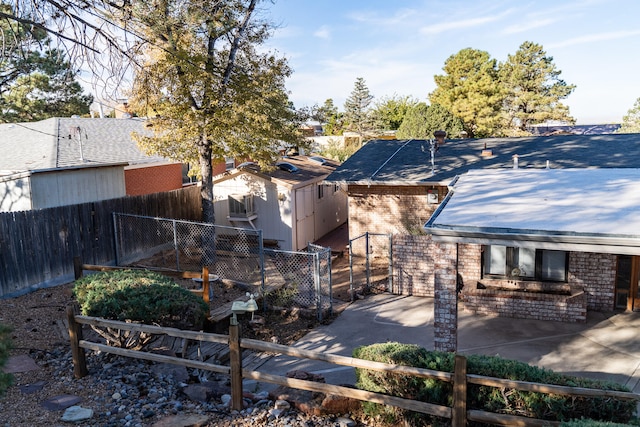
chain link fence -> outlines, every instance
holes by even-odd
[[[392,235],[388,234],[379,234],[366,232],[362,235],[350,240],[349,245],[350,279],[350,287],[352,302],[356,292],[368,292],[372,290],[388,290],[392,289]]]
[[[220,278],[249,285],[265,297],[265,307],[290,309],[296,307],[305,312],[316,313],[320,321],[324,314],[332,311],[331,286],[331,249],[309,244],[310,252],[298,252],[264,249],[261,229],[257,230],[186,221],[113,213],[114,221],[117,265],[127,266],[165,268],[180,271],[199,271],[205,265],[209,267],[210,274],[214,274]]]

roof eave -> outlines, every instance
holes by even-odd
[[[573,251],[603,253],[640,255],[640,236],[611,236],[594,234],[582,235],[575,235],[559,234],[551,232],[540,232],[535,234],[518,232],[518,229],[511,232],[504,232],[480,229],[472,230],[461,227],[450,227],[444,228],[427,224],[423,227],[426,233],[432,235],[433,240],[437,242],[482,244],[522,247],[534,247],[538,249],[543,249]]]

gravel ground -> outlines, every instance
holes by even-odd
[[[63,322],[67,305],[72,302],[72,283],[40,290],[16,298],[0,300],[0,322],[13,327],[11,356],[27,356],[36,363],[37,368],[14,374],[14,383],[0,400],[0,427],[34,426],[59,426],[68,424],[61,419],[71,399],[79,400],[75,405],[93,410],[91,419],[74,424],[78,426],[171,426],[175,427],[191,425],[206,426],[321,426],[376,425],[359,414],[342,414],[334,416],[319,417],[303,414],[292,409],[276,407],[276,403],[264,395],[246,395],[247,408],[240,412],[230,411],[225,403],[226,378],[208,378],[215,384],[213,398],[204,403],[190,398],[185,392],[189,379],[161,368],[154,363],[92,352],[87,353],[88,376],[81,379],[74,379],[71,354]],[[306,319],[286,319],[287,326],[261,332],[261,339],[271,338],[282,343],[292,342],[314,326]],[[237,295],[229,291],[229,298],[234,299]],[[224,298],[218,298],[219,303],[224,303]]]

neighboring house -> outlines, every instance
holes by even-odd
[[[182,188],[182,165],[157,156],[146,156],[137,146],[131,136],[132,132],[147,132],[142,120],[124,119],[51,118],[40,122],[3,124],[0,127],[0,211],[14,211],[36,209],[101,200],[129,195],[138,195]]]
[[[611,213],[604,208],[614,206],[617,201],[632,197],[614,178],[616,169],[628,169],[628,174],[637,174],[636,169],[640,169],[640,134],[635,134],[617,135],[585,135],[448,141],[437,149],[432,167],[429,141],[371,141],[341,165],[324,181],[346,187],[349,198],[349,238],[357,237],[366,231],[393,234],[393,293],[433,296],[435,292],[434,265],[441,261],[442,252],[420,224],[427,223],[435,212],[466,214],[464,205],[457,204],[440,207],[450,192],[448,187],[458,177],[472,170],[474,179],[464,186],[467,201],[483,200],[486,194],[503,193],[514,203],[526,198],[495,176],[496,171],[553,172],[558,169],[603,169],[598,177],[603,187],[598,191],[584,191],[583,198],[602,214],[600,221],[609,221]],[[521,254],[517,244],[492,243],[478,244],[459,238],[452,255],[463,292],[469,291],[480,279],[488,283],[493,279],[504,285],[503,281],[525,281],[548,290],[547,282],[553,282],[559,292],[581,288],[582,295],[574,295],[568,301],[578,306],[549,303],[549,310],[524,298],[515,298],[521,305],[510,305],[504,314],[499,311],[515,299],[480,299],[467,293],[465,303],[471,310],[504,315],[562,320],[584,320],[587,308],[595,310],[611,310],[615,308],[640,308],[638,304],[629,304],[624,276],[637,281],[640,264],[635,252],[623,248],[603,250],[596,246],[564,247],[564,256],[542,244]],[[487,204],[484,211],[479,208],[474,214],[484,213],[489,218],[486,227],[503,219],[503,206],[495,208]],[[557,197],[567,186],[566,178],[559,176],[551,183],[555,190],[550,197]],[[565,280],[557,280],[562,260],[566,260]],[[516,273],[523,271],[534,276],[516,279]],[[528,268],[521,268],[522,262],[517,261],[521,255],[528,261]],[[536,180],[527,184],[532,192],[540,185]],[[574,214],[569,222],[579,222],[582,215]],[[525,187],[527,176],[523,174],[522,179],[520,189]],[[457,228],[466,226],[462,220],[454,223]],[[494,290],[474,292],[485,296]],[[499,263],[504,274],[495,273]],[[492,266],[490,260],[504,260]],[[552,276],[543,276],[546,267]],[[445,233],[430,228],[429,233]],[[529,200],[533,217],[534,202]],[[523,231],[526,226],[514,226]],[[614,212],[616,219],[622,213]],[[598,222],[591,216],[591,223]],[[520,218],[528,216],[520,212]]]
[[[291,156],[281,159],[279,167],[269,172],[262,172],[255,164],[247,163],[233,170],[214,178],[214,208],[216,224],[261,229],[265,240],[284,250],[301,250],[307,247],[308,243],[318,239],[346,222],[347,218],[347,195],[336,185],[326,185],[322,182],[338,165],[331,161],[316,157]]]
[[[527,129],[534,135],[539,136],[545,136],[563,134],[586,135],[591,135],[614,134],[621,126],[621,124],[605,124],[583,125],[570,125],[538,124]]]

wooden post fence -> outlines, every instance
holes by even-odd
[[[243,395],[242,372],[242,352],[240,340],[240,328],[234,314],[230,321],[229,332],[229,349],[231,384],[231,397],[232,409],[239,411],[243,409]]]
[[[456,354],[453,373],[371,361],[292,347],[251,339],[241,340],[240,327],[235,318],[230,322],[229,335],[215,334],[103,319],[77,315],[75,307],[68,307],[67,312],[74,367],[74,377],[80,378],[88,374],[84,350],[89,349],[134,358],[172,364],[229,375],[231,379],[231,407],[235,410],[243,410],[242,378],[249,379],[382,404],[450,419],[453,426],[465,426],[469,420],[505,426],[539,427],[559,426],[560,422],[467,409],[467,384],[473,384],[558,395],[602,397],[639,401],[640,395],[635,393],[534,383],[481,376],[467,373],[467,362],[464,356]],[[341,386],[291,378],[257,371],[247,371],[242,368],[242,348],[285,355],[303,359],[323,361],[339,365],[439,380],[453,383],[453,405],[450,407]],[[94,326],[164,335],[197,341],[229,344],[231,366],[226,366],[141,351],[129,350],[83,340],[81,328],[83,324]]]

